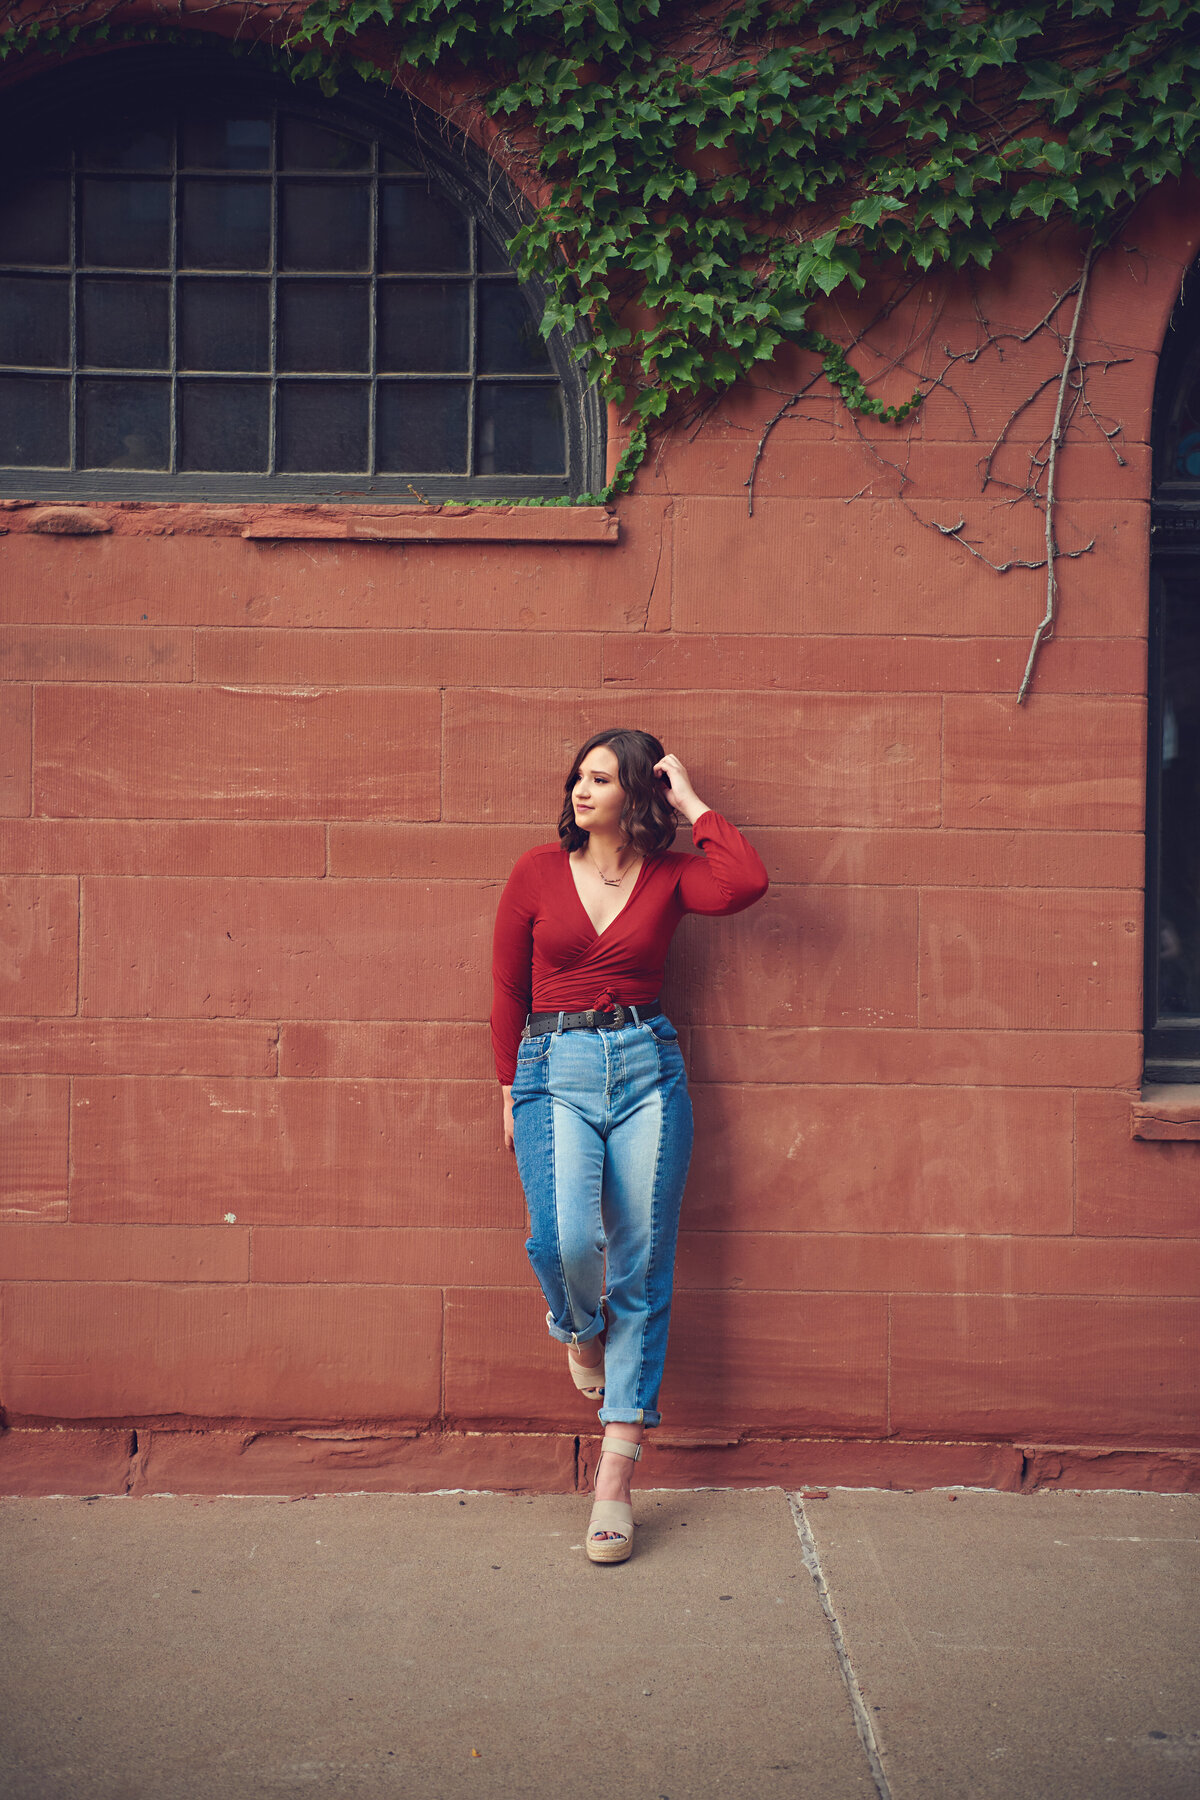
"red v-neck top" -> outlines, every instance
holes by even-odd
[[[686,912],[717,916],[741,912],[765,894],[769,885],[766,870],[756,851],[734,826],[710,808],[693,825],[693,838],[703,857],[668,850],[643,860],[625,906],[602,933],[597,934],[579,896],[566,849],[560,844],[542,845],[520,856],[500,898],[494,933],[492,1039],[498,1078],[503,1086],[513,1083],[520,1035],[528,1013],[607,1009],[614,1000],[637,1005],[658,996],[671,937]]]

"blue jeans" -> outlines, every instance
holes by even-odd
[[[661,1417],[657,1406],[667,1342],[679,1213],[692,1147],[693,1117],[676,1030],[661,1013],[648,1021],[632,1018],[619,1029],[554,1031],[520,1042],[512,1092],[515,1152],[529,1210],[531,1234],[525,1247],[546,1300],[549,1334],[562,1343],[586,1342],[605,1329],[605,1392],[599,1420],[657,1426]]]

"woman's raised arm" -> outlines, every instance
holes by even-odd
[[[735,827],[699,799],[679,758],[669,753],[655,765],[655,773],[669,780],[667,798],[692,824],[694,841],[704,853],[703,858],[690,859],[682,874],[678,889],[685,911],[714,916],[737,913],[764,896],[769,886],[768,874],[757,852]]]

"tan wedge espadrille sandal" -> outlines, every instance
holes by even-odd
[[[585,1548],[588,1559],[595,1563],[618,1563],[628,1559],[632,1552],[634,1527],[632,1506],[627,1502],[596,1500],[593,1504],[588,1526]],[[610,1451],[629,1457],[633,1461],[641,1460],[642,1444],[605,1437],[600,1454]],[[611,1537],[595,1537],[603,1532],[619,1534]]]

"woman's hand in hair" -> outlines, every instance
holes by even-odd
[[[666,781],[665,796],[669,803],[692,824],[709,809],[705,803],[699,799],[679,758],[672,753],[668,753],[654,765],[654,773]]]
[[[502,1124],[504,1147],[510,1152],[514,1151],[514,1136],[512,1090],[511,1086],[502,1087],[503,1105]]]

